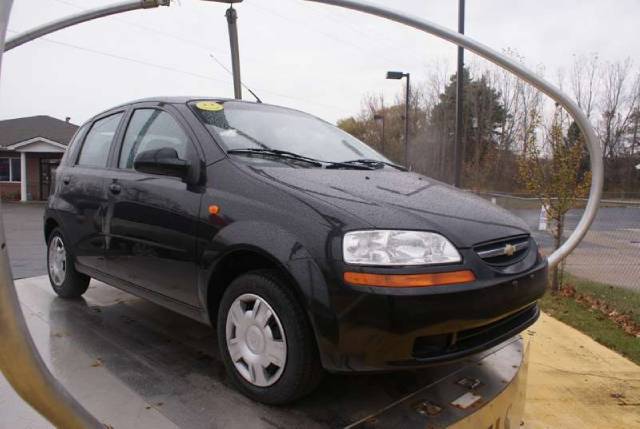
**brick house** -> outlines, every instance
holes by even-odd
[[[78,127],[68,121],[64,121],[48,116],[34,116],[0,121],[0,197],[4,200],[47,200],[53,175],[68,144]]]

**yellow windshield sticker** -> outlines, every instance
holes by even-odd
[[[205,101],[201,101],[196,103],[196,107],[201,110],[208,111],[216,112],[224,109],[224,105],[214,102]]]

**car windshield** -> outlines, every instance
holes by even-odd
[[[238,154],[281,151],[320,161],[337,163],[358,160],[377,161],[388,164],[390,161],[364,143],[339,128],[308,114],[293,110],[269,105],[229,101],[223,102],[201,101],[190,104],[202,122],[219,137],[226,151]]]

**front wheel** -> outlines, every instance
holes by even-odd
[[[284,404],[299,398],[314,389],[320,381],[322,372],[312,330],[301,305],[294,295],[289,284],[274,271],[262,270],[242,275],[233,281],[224,294],[219,307],[217,325],[219,343],[225,366],[235,386],[249,398],[268,404]]]
[[[57,228],[52,231],[48,240],[47,263],[48,273],[51,285],[56,294],[63,298],[79,298],[87,289],[90,281],[90,277],[76,271],[73,262],[72,257],[68,250],[61,230]]]

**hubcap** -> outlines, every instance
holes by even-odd
[[[66,271],[66,252],[63,241],[59,236],[55,236],[50,242],[48,252],[48,265],[50,276],[55,286],[61,286],[65,279]]]
[[[226,324],[226,346],[235,367],[245,380],[256,386],[265,387],[272,385],[280,378],[286,363],[287,351],[285,334],[281,323],[276,313],[264,299],[254,294],[243,294],[234,300],[227,315]]]

